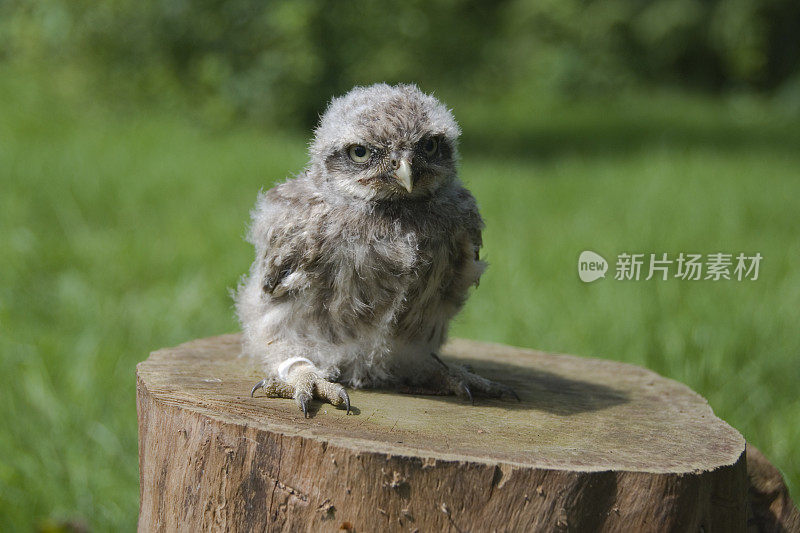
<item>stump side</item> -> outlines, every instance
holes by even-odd
[[[409,396],[383,391],[353,391],[351,399],[360,414],[349,416],[329,406],[321,406],[312,419],[304,420],[292,401],[249,397],[249,389],[260,374],[248,361],[240,358],[238,334],[191,342],[155,353],[138,367],[137,401],[140,427],[141,530],[206,529],[334,530],[351,524],[358,530],[534,530],[709,530],[740,531],[745,528],[747,486],[743,437],[714,415],[705,400],[682,385],[641,368],[614,362],[545,353],[457,339],[445,347],[443,359],[471,363],[479,374],[514,386],[524,401],[479,400],[475,406],[454,398]]]

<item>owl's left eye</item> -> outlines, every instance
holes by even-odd
[[[370,155],[370,150],[362,145],[354,145],[349,148],[348,152],[351,159],[355,162],[360,163],[364,163],[369,159]]]
[[[437,152],[439,144],[437,137],[429,137],[425,142],[423,146],[424,151],[427,156],[432,156]]]

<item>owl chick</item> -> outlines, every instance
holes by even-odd
[[[447,335],[449,322],[465,303],[470,286],[477,284],[486,265],[479,257],[483,224],[474,198],[456,177],[457,140],[461,132],[450,111],[435,98],[420,91],[415,85],[356,87],[343,97],[333,99],[320,121],[309,149],[310,159],[303,173],[259,195],[248,239],[255,247],[255,260],[235,295],[237,313],[243,330],[243,351],[259,360],[268,377],[256,384],[250,395],[262,388],[268,397],[294,398],[306,417],[312,397],[351,410],[346,388],[391,387],[410,392],[459,395],[471,399],[473,393],[494,397],[516,394],[507,386],[487,380],[459,366],[445,364],[437,354]]]

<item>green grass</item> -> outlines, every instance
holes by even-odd
[[[455,106],[465,130],[462,175],[479,200],[487,223],[485,255],[492,265],[454,327],[453,335],[638,363],[687,384],[707,398],[717,414],[737,428],[784,472],[796,498],[800,487],[800,399],[799,272],[800,155],[798,137],[777,108],[747,100],[726,103],[662,96],[596,104]],[[251,261],[251,249],[242,239],[256,191],[302,168],[306,138],[298,135],[269,135],[246,127],[218,130],[169,113],[126,108],[108,111],[81,97],[54,91],[40,77],[0,70],[0,427],[0,529],[30,529],[49,521],[78,520],[100,530],[134,529],[138,505],[134,366],[153,349],[237,329],[228,292]],[[576,278],[576,259],[583,249],[595,250],[611,261],[621,252],[761,252],[765,259],[757,282],[601,281],[586,285]]]

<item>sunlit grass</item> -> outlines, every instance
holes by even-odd
[[[800,286],[797,215],[800,211],[800,157],[792,138],[782,135],[780,114],[751,113],[746,120],[729,117],[726,107],[692,102],[689,118],[702,111],[704,121],[650,118],[637,138],[635,120],[612,115],[604,131],[588,105],[586,134],[581,134],[580,110],[558,123],[558,113],[528,121],[508,119],[514,129],[502,130],[502,116],[489,126],[485,111],[459,108],[465,131],[462,175],[478,199],[486,219],[485,254],[492,265],[454,327],[454,335],[638,363],[691,386],[707,398],[717,414],[737,428],[784,471],[795,495],[800,484],[800,459],[794,449],[800,441],[800,337],[797,333]],[[218,132],[166,113],[143,110],[110,113],[83,100],[69,99],[17,74],[0,77],[0,395],[0,527],[30,528],[46,520],[77,519],[99,529],[134,529],[138,505],[134,366],[153,349],[237,329],[227,291],[248,267],[252,252],[242,238],[256,192],[302,168],[306,139],[301,135],[269,135],[246,127]],[[586,286],[576,276],[577,255],[588,248],[613,261],[619,252],[760,252],[765,259],[757,282],[614,281],[611,277]]]

